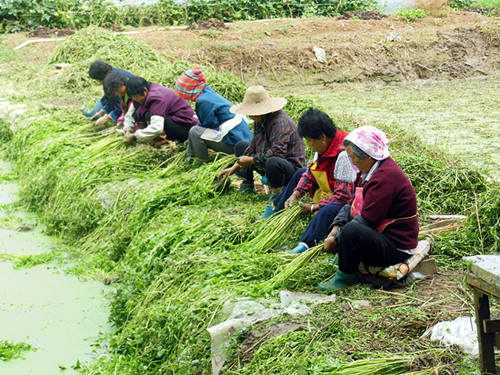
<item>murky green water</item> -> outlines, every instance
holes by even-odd
[[[109,331],[107,299],[105,293],[111,290],[98,282],[84,282],[66,275],[54,266],[45,264],[28,269],[15,270],[10,262],[0,261],[0,340],[29,343],[38,350],[25,353],[26,359],[16,359],[5,362],[0,360],[0,375],[18,375],[33,374],[40,375],[73,374],[77,373],[73,367],[79,362],[91,361],[103,351],[94,347],[99,333]],[[21,255],[38,254],[58,248],[58,242],[54,239],[43,235],[40,228],[35,227],[33,231],[23,232],[0,229],[0,254]],[[0,184],[0,204],[13,202],[18,188],[14,182]],[[0,162],[0,173],[8,171],[10,167],[7,163]],[[20,213],[15,213],[22,218],[28,217]],[[0,215],[6,210],[0,208]]]
[[[375,124],[379,123],[393,125],[406,129],[415,134],[426,144],[436,147],[452,155],[458,156],[480,168],[484,168],[491,177],[500,180],[500,75],[448,81],[421,81],[385,84],[365,83],[347,83],[316,87],[305,86],[297,90],[300,94],[313,99],[324,106],[331,114],[341,117],[350,116],[359,119],[361,123]]]

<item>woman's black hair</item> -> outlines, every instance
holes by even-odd
[[[108,74],[113,70],[112,66],[100,60],[96,60],[96,61],[92,63],[89,69],[89,77],[95,80],[104,80],[107,74]]]
[[[313,139],[319,139],[323,133],[330,138],[334,138],[336,134],[337,129],[333,121],[328,115],[321,111],[317,109],[311,107],[302,114],[299,120],[298,125],[298,132],[300,136]]]
[[[353,154],[361,160],[362,160],[366,159],[370,157],[367,153],[362,150],[356,145],[352,142],[350,140],[344,139],[343,143],[344,147],[350,146],[353,153]]]
[[[106,97],[110,98],[116,95],[116,90],[122,86],[123,85],[127,86],[126,85],[129,78],[121,73],[117,72],[113,72],[109,74],[108,74],[104,80],[103,86],[104,92]]]
[[[144,78],[135,76],[128,79],[127,84],[127,92],[128,96],[139,95],[143,95],[146,88],[149,90],[150,86],[150,82],[146,81]]]

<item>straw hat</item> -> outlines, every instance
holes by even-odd
[[[263,86],[252,86],[247,89],[242,103],[235,105],[230,108],[230,112],[240,114],[251,116],[258,116],[263,115],[277,111],[283,108],[286,104],[287,100],[283,98],[271,98]]]

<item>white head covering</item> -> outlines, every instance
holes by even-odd
[[[389,141],[385,133],[381,130],[369,125],[365,125],[353,130],[345,139],[351,142],[375,160],[383,160],[389,157],[390,153],[389,152],[388,145]]]

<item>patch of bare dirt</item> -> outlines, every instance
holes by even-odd
[[[50,38],[55,36],[57,37],[73,35],[76,31],[69,29],[60,29],[54,28],[54,29],[43,27],[45,26],[38,26],[27,34],[29,37],[44,38]]]
[[[454,12],[437,17],[428,17],[407,23],[392,16],[386,18],[362,20],[322,18],[294,20],[288,19],[236,23],[229,25],[225,31],[209,39],[199,37],[198,30],[176,30],[142,33],[132,36],[147,41],[155,49],[177,59],[184,59],[194,64],[199,63],[227,70],[251,84],[256,83],[266,84],[270,81],[287,86],[310,84],[324,84],[351,81],[380,80],[387,82],[423,79],[451,79],[482,75],[496,74],[500,68],[500,21],[471,12]],[[313,47],[320,47],[326,51],[326,63],[317,60]],[[376,13],[369,13],[369,17],[375,17]]]
[[[264,342],[278,336],[300,330],[307,330],[307,326],[302,324],[290,322],[284,322],[286,323],[268,324],[261,325],[246,332],[240,345],[240,350],[238,356],[241,366],[251,362],[254,354]]]

